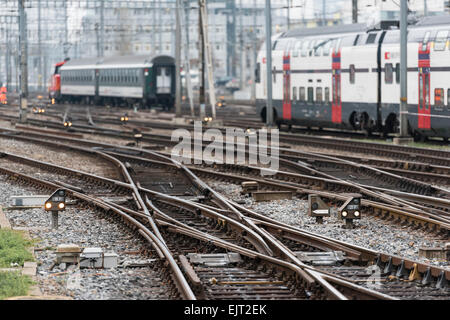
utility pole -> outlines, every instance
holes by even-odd
[[[187,94],[189,99],[191,115],[193,117],[195,116],[194,107],[193,92],[191,82],[189,52],[189,13],[190,9],[189,0],[183,0],[183,5],[185,5],[185,17],[184,21],[185,31],[186,42],[185,51],[185,62],[184,66],[185,76],[185,82],[187,90]]]
[[[41,0],[38,0],[38,48],[38,73],[38,89],[40,93],[42,90],[42,57],[41,38]]]
[[[162,38],[163,30],[163,13],[161,0],[158,1],[159,9],[158,17],[159,25],[158,31],[159,39],[159,51],[160,53],[163,52]]]
[[[19,18],[19,48],[20,72],[19,79],[20,83],[19,98],[20,111],[19,120],[20,123],[25,123],[27,119],[27,114],[28,80],[28,65],[27,42],[27,32],[26,15],[24,5],[25,0],[18,0]]]
[[[152,3],[152,16],[153,14],[152,21],[152,31],[151,35],[152,45],[152,55],[155,56],[156,54],[156,3],[154,0]]]
[[[202,44],[203,48],[202,52],[203,60],[203,65],[204,67],[206,63],[207,74],[208,78],[208,83],[209,103],[211,104],[212,118],[215,119],[216,117],[216,100],[214,82],[213,69],[212,56],[209,38],[208,33],[208,17],[207,13],[206,0],[199,0],[200,18],[201,22],[200,24],[202,29],[201,30]],[[205,71],[203,67],[203,79]]]
[[[356,24],[357,22],[358,24],[358,0],[352,0],[352,22]]]
[[[240,90],[243,90],[245,81],[244,76],[245,78],[245,73],[244,68],[245,70],[244,61],[244,48],[243,19],[243,5],[242,0],[240,0],[240,9],[239,7],[240,18],[239,22],[240,26],[240,86]]]
[[[100,37],[99,50],[98,57],[103,57],[104,55],[104,0],[101,0],[100,5]]]
[[[424,16],[427,16],[428,15],[428,11],[427,0],[424,0]]]
[[[256,76],[255,72],[256,72],[257,51],[257,0],[253,0],[253,55],[252,68],[253,72],[252,73],[252,94],[251,96],[253,101],[257,100],[256,99],[256,85],[255,80],[256,82]]]
[[[68,20],[67,11],[67,2],[65,1],[63,2],[64,8],[64,40],[63,47],[64,57],[65,59],[68,58],[69,45],[68,40],[68,23],[67,18]]]
[[[326,24],[326,0],[322,0],[322,25],[325,26]]]
[[[198,14],[199,32],[199,46],[200,60],[201,72],[199,92],[200,115],[200,118],[203,119],[205,115],[205,107],[206,103],[205,96],[205,62],[204,64],[205,58],[204,37],[203,30],[201,14],[201,6],[202,0],[198,0],[199,10]]]
[[[10,59],[11,54],[10,50],[9,31],[8,27],[5,27],[6,47],[5,61],[6,75],[6,86],[8,93],[11,89],[11,84],[10,86],[11,78]]]
[[[287,0],[287,30],[290,30],[290,9],[291,3],[290,5],[291,0]]]
[[[271,5],[270,0],[266,0],[265,12],[266,18],[266,27],[265,25],[266,33],[266,58],[267,90],[267,99],[266,120],[266,124],[269,128],[273,126],[273,118],[272,95],[272,48],[271,35],[272,31],[271,12]]]
[[[175,43],[176,57],[176,96],[175,105],[176,113],[176,117],[181,117],[181,78],[180,74],[181,62],[181,23],[180,18],[181,4],[181,0],[176,0],[176,11],[175,9],[176,19]]]
[[[400,65],[400,85],[401,89],[400,98],[400,137],[403,138],[408,136],[407,107],[407,42],[407,35],[408,13],[408,0],[401,0],[400,25],[400,31],[401,35],[400,44],[400,54],[401,58]]]

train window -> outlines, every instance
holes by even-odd
[[[324,99],[325,97],[325,102],[327,105],[330,101],[330,89],[331,88],[327,87],[325,89],[325,94]]]
[[[353,46],[356,46],[359,40],[360,36],[361,35],[357,35],[355,39],[354,38]]]
[[[450,89],[448,89],[447,92],[447,109],[449,109],[450,111]]]
[[[427,46],[430,38],[430,34],[431,34],[429,30],[428,33],[427,31],[422,42],[422,51],[423,51],[427,50]]]
[[[325,56],[329,56],[332,43],[331,39],[327,40],[323,47],[323,55]]]
[[[301,56],[303,57],[307,57],[308,53],[309,41],[307,40],[302,43]]]
[[[435,107],[442,108],[444,104],[444,89],[440,88],[436,88],[435,91]]]
[[[323,94],[322,89],[323,88],[320,87],[316,88],[316,102],[322,103],[323,101]]]
[[[354,84],[355,82],[355,75],[356,71],[355,66],[354,64],[351,64],[349,70],[349,79],[351,84]]]
[[[272,73],[273,75],[273,83],[276,83],[276,75],[277,75],[276,71],[276,67],[274,65]]]
[[[424,98],[423,85],[423,74],[420,74],[419,77],[419,107],[422,108],[423,106],[424,101],[423,96]]]
[[[430,85],[429,74],[425,74],[425,108],[428,109],[429,109],[429,105],[430,103],[429,99],[430,95]]]
[[[312,87],[308,87],[307,98],[307,102],[310,103],[314,103],[314,88]]]
[[[256,65],[255,74],[255,81],[256,83],[260,83],[261,81],[260,77],[262,76],[260,76],[261,70],[261,63],[258,62]]]
[[[169,68],[166,68],[165,70],[166,76],[169,76],[170,75],[170,71]]]
[[[396,78],[396,83],[399,84],[400,82],[400,63],[397,63],[395,68]]]
[[[293,57],[297,57],[299,56],[299,52],[301,49],[302,43],[301,41],[297,41],[295,44],[294,48],[293,49]]]
[[[292,94],[292,100],[295,101],[297,100],[297,87],[293,87]]]
[[[366,42],[366,44],[374,44],[378,34],[376,33],[372,33],[368,35]]]
[[[393,82],[393,64],[389,63],[385,65],[385,83],[388,84],[392,84]]]
[[[314,48],[314,55],[316,56],[320,56],[322,54],[323,46],[322,47],[323,43],[323,40],[320,40],[316,41],[316,46]]]
[[[434,50],[437,51],[444,51],[446,47],[447,43],[447,40],[449,32],[446,30],[442,30],[437,33],[437,34],[434,46]]]
[[[313,50],[315,46],[316,42],[315,40],[314,40],[310,42],[308,50],[309,54],[308,52],[308,56],[312,56]]]
[[[340,38],[336,40],[335,43],[334,48],[335,52],[339,52],[338,51],[341,45],[341,38]]]
[[[299,90],[299,100],[303,102],[307,101],[306,100],[305,87],[300,87]]]

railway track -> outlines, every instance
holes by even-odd
[[[167,214],[166,211],[174,211],[180,210],[178,206],[174,206],[174,202],[182,202],[183,204],[184,210],[190,211],[194,213],[194,215],[198,214],[198,210],[206,212],[208,208],[207,206],[212,206],[210,205],[214,203],[198,205],[200,204],[193,204],[192,201],[176,198],[170,195],[162,195],[154,191],[143,188],[139,186],[139,191],[147,193],[149,199],[151,198],[154,200],[150,200],[154,203],[159,203],[160,207],[151,207],[150,203],[149,205],[153,211],[154,216],[156,211],[159,218],[160,219],[156,219],[159,224],[164,226],[170,232],[181,234],[185,236],[189,234],[190,236],[198,239],[202,239],[202,237],[206,236],[204,231],[200,231],[194,228],[196,230],[192,230],[190,226],[186,224],[186,221],[179,221],[173,218],[177,215],[170,216],[170,214]],[[340,278],[336,278],[335,275],[322,275],[321,278],[322,280],[326,278],[328,282],[333,282],[337,286],[344,286],[348,290],[353,290],[353,294],[357,294],[355,292],[356,289],[353,287],[348,285],[347,281]],[[405,261],[403,258],[400,263],[400,267],[398,267],[398,263],[394,262],[396,261],[391,255],[387,264],[388,268],[387,269],[393,268],[397,268],[404,273],[401,269],[410,270],[411,275],[415,269],[411,270],[409,261]],[[215,236],[209,235],[207,236],[208,242],[212,241],[218,245],[224,245],[225,240]],[[446,278],[445,270],[440,270],[440,272],[434,271],[434,274],[439,273],[435,278],[436,284],[440,283],[444,280],[439,280],[443,273]],[[229,224],[224,224],[216,214],[216,217],[211,219],[215,220],[214,224],[218,227],[222,227]],[[272,246],[276,245],[279,251],[280,250],[284,249],[285,255],[289,256],[289,252],[278,243],[271,240]],[[134,210],[139,208],[135,208],[133,209],[126,209],[127,212],[131,214],[132,213],[137,216],[143,218],[143,214]],[[241,255],[245,253],[248,255],[251,254],[245,250],[249,250],[248,248],[238,247],[234,247]],[[377,259],[377,264],[383,263],[383,259],[381,255],[377,254],[379,255],[372,256],[372,260]],[[131,172],[136,172],[137,167],[133,168],[129,163],[128,165],[124,164],[124,166],[128,168]],[[282,280],[272,280],[270,281],[276,281],[272,285],[286,285],[286,283],[281,283]],[[433,272],[427,270],[435,270],[434,268],[429,266],[422,271],[426,273]],[[342,245],[347,252],[352,251],[348,247],[348,245]],[[212,280],[209,282],[213,285],[217,285],[217,279],[216,280]],[[266,234],[262,232],[266,239],[270,239],[271,235]],[[167,166],[168,164],[160,161],[159,166]],[[303,263],[297,261],[297,264],[305,268]],[[313,276],[319,270],[311,270]],[[227,242],[227,246],[231,246],[232,247],[237,245],[232,243],[228,244]],[[232,210],[231,216],[235,216],[237,214]],[[189,265],[185,265],[186,269],[193,271],[189,267]],[[239,209],[247,213],[249,213],[244,209],[238,207]],[[195,280],[197,281],[195,277],[191,274],[192,278],[194,278],[190,281]],[[225,283],[228,281],[223,281],[219,280],[220,283]],[[324,246],[322,243],[320,248],[323,250]],[[266,279],[262,280],[265,284],[268,280]],[[193,195],[188,195],[183,192],[183,195],[187,196],[191,196]],[[190,210],[185,207],[193,206]],[[171,209],[167,210],[167,206],[171,207]],[[324,238],[320,238],[322,242],[324,242]],[[149,182],[144,181],[141,183],[149,183]],[[277,223],[277,227],[280,227],[280,224]],[[331,292],[334,290],[328,287]],[[227,206],[222,201],[222,205]],[[228,206],[228,210],[233,209]],[[289,232],[294,232],[291,228]],[[303,290],[303,292],[308,292],[308,290]],[[425,294],[429,297],[429,292]],[[302,245],[305,245],[304,239]],[[187,252],[188,255],[193,252]],[[265,259],[268,259],[267,256],[264,256]],[[221,209],[226,211],[222,213],[226,213],[227,210]],[[126,151],[130,153],[130,149]],[[173,171],[173,167],[169,169]],[[419,264],[423,268],[423,264]],[[202,270],[197,268],[199,272]],[[410,267],[405,267],[406,264]],[[151,180],[149,184],[153,185],[151,182]],[[273,265],[271,270],[269,267],[272,273]],[[148,199],[145,200],[149,203]],[[125,208],[121,209],[125,211]],[[209,213],[214,215],[213,213],[209,212]],[[418,268],[416,263],[416,269]],[[157,186],[160,188],[161,185]],[[230,223],[231,221],[226,220]],[[317,246],[315,249],[318,250]],[[140,176],[145,176],[141,174]],[[202,230],[207,230],[206,228]],[[295,258],[293,260],[295,263]],[[440,290],[439,288],[435,290]],[[417,293],[414,294],[417,296]],[[141,185],[140,181],[139,185]],[[197,223],[196,221],[194,225]],[[237,283],[234,285],[238,285]],[[156,197],[157,199],[153,198]],[[215,200],[218,201],[218,199]],[[192,208],[195,207],[195,209]],[[277,262],[280,263],[280,261]],[[289,267],[292,268],[292,266]],[[444,273],[441,272],[444,271]],[[368,292],[365,293],[368,294]],[[70,147],[73,148],[75,147]],[[93,151],[88,151],[91,152]],[[200,223],[202,222],[197,222]],[[262,222],[257,222],[260,223]],[[326,240],[329,241],[331,240]],[[310,267],[305,267],[308,268]],[[195,267],[194,270],[195,272]]]
[[[332,203],[339,199],[334,192],[361,192],[366,194],[369,198],[363,201],[368,201],[367,211],[377,216],[383,217],[386,219],[394,219],[400,223],[406,223],[415,228],[423,228],[430,231],[443,230],[448,230],[448,201],[444,199],[394,192],[392,196],[388,194],[375,193],[369,190],[364,190],[358,185],[355,186],[344,181],[337,181],[327,178],[302,175],[279,171],[272,178],[260,179],[261,168],[248,166],[226,165],[221,169],[223,173],[217,172],[218,165],[215,165],[215,170],[208,170],[197,168],[191,168],[196,174],[207,177],[211,177],[215,179],[232,180],[232,182],[241,182],[250,180],[257,181],[262,188],[289,190],[296,192],[301,189],[301,195],[316,193],[320,193]],[[114,153],[114,146],[91,141],[58,137],[47,135],[47,139],[52,139],[56,141],[65,141],[76,144],[84,144],[91,147],[104,148]],[[418,205],[414,203],[396,200],[396,198],[399,194],[411,201],[425,202],[428,206]],[[33,139],[20,136],[16,138],[33,141]],[[126,157],[122,161],[132,161],[132,156]],[[239,175],[229,175],[230,170]],[[147,161],[146,159],[138,158],[137,161]],[[122,155],[112,154],[119,157]],[[384,201],[380,203],[379,198]]]

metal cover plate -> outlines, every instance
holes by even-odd
[[[199,265],[200,264],[207,266],[225,266],[229,264],[237,263],[242,261],[240,254],[236,253],[214,254],[195,254],[191,253],[187,255],[187,256],[191,263]]]
[[[328,252],[294,252],[299,259],[299,260],[305,263],[310,263],[313,265],[322,265],[326,266],[331,265],[335,265],[339,262],[343,261],[345,258],[344,252],[340,251],[332,251]]]

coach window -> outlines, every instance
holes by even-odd
[[[437,33],[435,42],[434,46],[434,50],[437,51],[444,51],[446,47],[447,43],[447,40],[449,32],[446,30],[442,30]]]
[[[307,95],[308,93],[307,100],[308,98],[307,102],[312,104],[313,102],[314,104],[314,88],[312,87],[308,87],[308,91]]]
[[[323,48],[323,55],[325,56],[329,56],[332,43],[331,39],[328,39],[324,45]]]
[[[396,83],[399,84],[400,82],[400,63],[397,63],[395,68],[396,78]]]
[[[350,78],[350,83],[353,84],[355,83],[355,72],[356,74],[355,66],[353,63],[351,66],[350,64],[349,74],[350,72],[349,80]]]
[[[376,33],[372,33],[368,35],[366,42],[366,44],[374,44],[378,34]]]
[[[321,87],[317,87],[319,88],[316,88],[316,102],[321,103],[323,102],[322,88]]]
[[[323,40],[319,40],[316,42],[316,46],[314,48],[314,55],[316,56],[320,56],[322,54],[323,46]]]
[[[435,107],[438,108],[442,108],[444,105],[444,89],[440,88],[436,88],[438,89],[435,89]]]
[[[293,87],[292,94],[292,101],[296,101],[297,99],[297,87]]]
[[[260,83],[260,77],[261,65],[259,62],[256,64],[255,75],[255,83]]]
[[[427,31],[422,42],[422,51],[423,51],[427,50],[427,46],[430,38],[430,34],[431,34],[429,30],[428,33]]]
[[[392,84],[393,82],[393,64],[389,63],[385,65],[385,83],[388,84]]]
[[[302,42],[301,56],[303,57],[307,57],[308,53],[309,41],[307,40]]]
[[[300,87],[299,90],[299,99],[301,102],[305,102],[306,100],[305,87]]]
[[[273,83],[276,83],[276,77],[277,75],[276,68],[274,65],[272,73],[273,75]]]
[[[301,49],[302,43],[301,41],[297,41],[295,44],[294,48],[293,49],[293,57],[297,57],[299,56],[299,52]]]
[[[447,92],[447,109],[449,109],[450,111],[450,89],[448,89]]]
[[[330,101],[330,89],[331,88],[327,87],[325,89],[325,102],[327,105]]]
[[[312,56],[313,52],[316,42],[315,40],[314,40],[310,42],[308,50],[309,51],[308,56]]]

